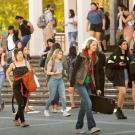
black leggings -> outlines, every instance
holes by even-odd
[[[15,116],[15,120],[18,120],[20,117],[20,121],[23,122],[25,121],[24,114],[24,110],[26,105],[27,99],[27,98],[23,96],[19,88],[21,87],[16,87],[19,85],[15,86],[15,84],[13,88],[15,98],[17,102],[18,106],[18,110]]]

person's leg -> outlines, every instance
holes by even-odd
[[[22,43],[23,47],[27,47],[26,46],[29,41],[31,37],[31,35],[25,35],[27,36],[23,36],[22,39]]]
[[[69,91],[69,97],[71,105],[71,108],[75,108],[75,103],[74,96],[75,88],[73,91]]]
[[[134,107],[135,110],[135,81],[132,81],[132,96]]]
[[[88,128],[89,130],[96,126],[95,120],[94,120],[92,112],[92,104],[90,99],[89,94],[85,86],[81,85],[77,84],[79,85],[76,85],[76,90],[77,88],[78,93],[81,97],[82,99],[82,103],[79,113],[77,123],[76,125],[82,125],[83,121],[80,120],[83,120],[84,116],[84,108],[85,110],[85,111],[87,119]],[[76,127],[79,128],[83,128],[81,127]]]
[[[66,98],[65,91],[65,87],[64,83],[62,79],[57,80],[59,81],[57,91],[58,89],[59,95],[59,97],[62,103],[62,108],[64,112],[66,109]]]
[[[90,31],[89,34],[90,37],[95,37],[96,36],[96,32],[94,31]]]
[[[59,108],[59,94],[58,90],[57,90],[53,101],[51,102],[53,110],[53,112],[58,112]]]
[[[53,102],[57,89],[58,85],[58,81],[59,80],[50,78],[48,83],[49,93],[50,91],[49,96],[49,98],[46,104],[45,110],[49,110],[49,105],[50,107],[52,100]]]
[[[127,119],[126,115],[125,117],[122,111],[123,106],[125,97],[126,95],[126,87],[118,87],[119,92],[118,97],[117,109],[116,113],[115,113],[117,118],[120,119]]]
[[[29,92],[27,99],[25,110],[25,112],[30,112],[32,110],[29,108],[29,104],[30,94]]]
[[[2,99],[2,93],[1,93],[3,85],[4,85],[5,80],[5,76],[4,72],[2,73],[1,71],[0,78],[0,110],[3,110],[4,108],[4,101]]]
[[[101,32],[96,32],[95,35],[95,37],[98,41],[99,42],[98,47],[99,51],[102,51],[101,42]]]

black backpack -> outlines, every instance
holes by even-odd
[[[115,78],[116,70],[114,68],[110,68],[107,64],[109,59],[111,59],[109,58],[111,57],[107,58],[105,69],[105,74],[108,80],[112,82],[113,82],[114,78]]]

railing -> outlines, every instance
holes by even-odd
[[[56,42],[60,43],[62,50],[65,50],[65,33],[56,33],[55,40],[56,38]]]

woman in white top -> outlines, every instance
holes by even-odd
[[[68,33],[69,43],[73,42],[71,41],[76,41],[77,37],[77,16],[76,18],[75,13],[73,9],[70,9],[69,12],[68,25],[67,23],[68,29]]]

